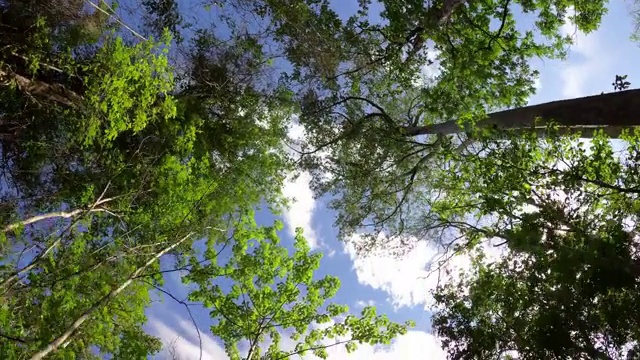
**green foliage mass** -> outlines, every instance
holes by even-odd
[[[636,219],[638,211],[638,133],[624,133],[624,155],[619,158],[602,131],[618,120],[606,118],[595,124],[587,114],[523,123],[508,117],[487,119],[486,113],[525,105],[538,74],[528,63],[533,58],[563,58],[571,41],[561,30],[567,18],[582,32],[595,31],[607,10],[606,1],[442,0],[429,2],[384,0],[379,14],[370,1],[359,1],[354,14],[338,14],[331,1],[234,0],[193,5],[189,10],[213,14],[213,25],[202,19],[190,19],[182,2],[149,0],[133,5],[83,0],[10,0],[0,3],[0,153],[2,173],[0,203],[0,358],[90,358],[142,359],[161,350],[161,343],[142,330],[152,291],[164,284],[159,259],[169,259],[195,289],[189,297],[209,308],[214,324],[209,331],[223,341],[230,358],[241,359],[238,342],[249,342],[248,359],[278,359],[308,352],[326,358],[326,346],[343,345],[351,352],[360,344],[388,344],[412,324],[396,324],[370,307],[355,316],[345,306],[329,303],[340,285],[336,277],[315,278],[321,255],[312,252],[299,229],[291,254],[277,237],[282,225],[257,228],[252,213],[262,205],[277,214],[287,202],[280,189],[291,171],[310,171],[317,196],[330,195],[341,238],[365,231],[365,252],[385,237],[402,237],[405,242],[421,240],[441,241],[440,232],[461,235],[455,251],[476,251],[488,239],[499,238],[508,249],[508,257],[486,266],[480,254],[466,278],[437,290],[436,299],[442,306],[433,323],[453,358],[485,358],[515,351],[525,358],[619,358],[625,345],[638,340]],[[305,138],[292,145],[287,132],[292,123],[304,127]],[[579,142],[581,128],[592,126],[589,147]],[[426,80],[415,76],[426,68],[435,74]],[[621,107],[609,102],[597,109],[604,112]],[[231,253],[223,263],[218,254],[222,247]],[[206,238],[205,251],[193,244]]]
[[[185,282],[197,284],[197,288],[189,296],[189,300],[201,302],[210,310],[211,317],[218,320],[211,328],[211,332],[223,341],[227,354],[234,360],[242,359],[237,345],[242,340],[247,340],[249,344],[247,359],[282,359],[311,352],[321,358],[328,358],[326,348],[335,345],[344,345],[349,352],[355,351],[357,344],[389,344],[394,337],[405,333],[409,323],[403,325],[390,322],[386,316],[376,314],[375,308],[369,307],[363,310],[360,317],[349,314],[346,306],[325,302],[335,295],[340,285],[339,279],[330,275],[315,280],[314,273],[320,265],[321,253],[310,253],[309,245],[298,227],[292,255],[281,243],[276,232],[282,229],[282,223],[276,223],[273,227],[257,228],[251,216],[235,227],[230,259],[220,265],[215,249],[208,249],[204,258],[206,265],[202,265],[202,260],[193,264],[189,275],[184,278]],[[296,344],[285,347],[281,341],[284,334]],[[211,282],[211,274],[219,274],[220,279]],[[225,278],[231,285],[225,287]]]
[[[173,256],[182,264],[192,256],[192,239],[220,236],[215,228],[226,227],[239,214],[263,202],[277,210],[281,203],[280,187],[290,165],[280,144],[291,108],[282,89],[261,90],[237,77],[230,58],[248,53],[243,44],[231,44],[226,48],[194,39],[191,49],[199,61],[190,63],[183,74],[169,60],[170,40],[167,36],[160,42],[127,38],[110,16],[97,37],[75,37],[73,41],[59,38],[60,30],[84,20],[82,8],[67,8],[68,12],[42,11],[44,4],[9,2],[5,11],[16,14],[16,22],[7,26],[1,68],[5,85],[0,91],[3,170],[8,191],[2,193],[2,252],[0,349],[2,358],[24,358],[53,344],[80,320],[80,326],[50,350],[53,357],[95,358],[94,350],[123,359],[144,358],[160,349],[161,344],[142,330],[152,287],[163,283],[156,257]],[[203,68],[219,68],[219,74],[206,73]],[[223,60],[217,57],[224,52],[231,55]],[[17,37],[22,28],[28,36]],[[180,75],[181,84],[177,87],[176,74]],[[242,70],[259,71],[249,66]],[[46,219],[33,218],[42,214]]]
[[[578,30],[588,32],[597,28],[606,9],[606,2],[597,1],[570,9],[573,3],[566,1],[438,1],[431,6],[421,1],[383,1],[384,11],[379,15],[387,21],[372,25],[366,14],[353,15],[346,23],[357,36],[358,47],[369,47],[360,58],[355,54],[364,52],[347,41],[338,51],[346,58],[328,80],[316,74],[323,81],[307,82],[299,96],[302,114],[300,118],[309,135],[303,144],[302,165],[314,175],[314,189],[318,195],[332,195],[332,207],[338,212],[337,223],[342,237],[347,239],[356,232],[371,233],[367,248],[376,246],[376,239],[403,235],[422,238],[427,227],[441,228],[443,214],[432,213],[434,196],[457,195],[447,191],[451,167],[463,166],[473,155],[467,146],[483,135],[473,125],[483,120],[487,112],[523,106],[535,90],[533,85],[539,73],[528,64],[534,58],[563,58],[571,41],[561,30],[566,18],[574,23]],[[503,119],[499,126],[511,126],[515,119]],[[434,74],[426,79],[415,77],[422,71]],[[327,85],[333,77],[340,85]],[[523,23],[515,21],[519,16]]]
[[[635,304],[640,295],[638,291],[638,246],[637,239],[638,207],[637,134],[626,133],[623,150],[617,154],[608,138],[600,133],[589,144],[571,139],[550,139],[543,148],[534,136],[514,138],[500,148],[490,149],[486,156],[478,159],[477,169],[467,168],[467,176],[474,176],[474,185],[484,189],[482,213],[492,215],[480,229],[467,224],[457,227],[469,239],[476,239],[476,245],[490,238],[499,238],[506,248],[504,255],[496,261],[487,262],[482,253],[476,255],[472,268],[457,281],[441,287],[434,294],[439,307],[432,323],[452,359],[503,358],[509,354],[524,359],[550,358],[633,359],[640,328]]]

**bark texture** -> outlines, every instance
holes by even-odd
[[[612,138],[618,138],[624,128],[640,127],[640,89],[623,91],[566,100],[556,101],[488,114],[486,119],[478,122],[476,126],[486,128],[495,126],[500,129],[507,130],[535,131],[543,133],[546,126],[551,120],[560,126],[563,133],[572,133],[581,132],[584,138],[592,137],[595,130],[602,129]],[[470,127],[460,127],[455,120],[443,123],[405,128],[405,133],[410,136],[430,134],[439,134],[446,135],[471,131]]]
[[[34,79],[31,79],[13,72],[0,69],[0,84],[4,85],[8,85],[9,82],[14,81],[19,90],[20,90],[28,95],[58,103],[67,106],[75,108],[82,108],[83,97],[59,84],[52,84]]]

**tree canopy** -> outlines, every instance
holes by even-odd
[[[638,185],[637,170],[638,145],[637,134],[630,138],[621,155],[616,154],[606,137],[601,135],[589,145],[567,142],[558,148],[538,152],[522,144],[506,152],[493,152],[491,162],[508,159],[515,152],[525,154],[530,150],[539,160],[534,168],[539,177],[515,180],[505,173],[505,182],[496,185],[519,184],[502,189],[514,193],[513,197],[492,200],[492,209],[500,214],[492,223],[480,228],[467,228],[468,234],[480,239],[495,237],[501,238],[508,249],[502,259],[488,264],[481,253],[476,256],[472,268],[457,282],[441,286],[435,294],[440,309],[434,320],[434,328],[442,337],[452,359],[503,358],[508,355],[521,359],[635,359],[638,355],[636,349],[640,328],[634,304],[639,296],[639,260],[637,229]],[[495,176],[478,181],[496,180]]]
[[[561,31],[566,21],[585,33],[596,30],[607,10],[607,1],[517,0],[359,1],[353,14],[341,14],[329,0],[236,0],[196,3],[161,0],[118,2],[83,0],[5,0],[0,7],[0,358],[144,358],[161,350],[160,342],[142,330],[151,292],[161,290],[165,271],[185,271],[183,279],[197,287],[189,297],[210,309],[215,325],[209,330],[223,341],[231,359],[277,359],[307,352],[326,357],[325,346],[388,343],[412,324],[395,324],[369,307],[356,316],[343,306],[328,303],[340,285],[337,277],[313,278],[321,255],[310,251],[300,229],[291,254],[277,237],[281,224],[263,228],[254,223],[254,209],[264,207],[276,214],[288,203],[280,190],[291,172],[309,171],[316,196],[330,197],[342,241],[359,232],[366,240],[360,251],[386,245],[377,239],[401,237],[408,248],[411,241],[445,242],[440,230],[452,229],[464,239],[455,243],[455,252],[475,251],[487,239],[503,238],[510,256],[489,266],[478,259],[468,277],[438,290],[437,299],[444,307],[433,322],[453,358],[483,358],[514,350],[524,358],[617,358],[639,337],[636,309],[638,279],[635,228],[637,212],[638,93],[622,75],[615,79],[615,93],[524,108],[538,74],[528,63],[534,58],[563,59],[572,40]],[[287,131],[294,123],[303,127],[305,138],[294,142]],[[616,156],[608,137],[618,137],[625,143],[622,157]],[[220,264],[217,253],[222,248],[232,249],[230,260]],[[174,269],[160,268],[160,258],[173,258]],[[285,335],[298,345],[289,350],[279,341]],[[243,340],[250,344],[245,355],[236,345]],[[232,284],[228,289],[217,284],[223,279]],[[588,147],[578,142],[591,137]],[[434,75],[421,79],[423,70]]]

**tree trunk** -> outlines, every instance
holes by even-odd
[[[437,18],[437,23],[439,27],[446,25],[450,20],[451,16],[456,9],[462,5],[470,1],[471,0],[444,0],[442,5],[439,11],[439,15]]]
[[[15,82],[18,89],[27,94],[32,96],[49,100],[69,107],[82,109],[82,105],[83,97],[73,91],[66,89],[62,84],[50,84],[43,81],[33,80],[19,74],[13,72],[0,69],[0,84],[5,85],[11,81]]]
[[[413,58],[417,52],[423,49],[425,42],[425,34],[428,30],[441,28],[447,25],[450,21],[452,15],[456,9],[472,0],[443,0],[442,3],[434,4],[432,3],[423,20],[423,23],[413,29],[407,37],[406,41],[411,44],[411,49],[408,53],[405,61]]]
[[[535,131],[543,134],[548,121],[553,121],[559,125],[563,134],[581,132],[583,138],[593,137],[595,131],[601,129],[612,138],[619,138],[623,129],[630,129],[640,126],[640,89],[625,91],[552,102],[492,113],[485,119],[478,122],[476,126],[482,128],[498,127],[498,129],[509,130]],[[409,136],[432,134],[447,135],[471,131],[471,126],[460,127],[455,120],[443,123],[405,128],[405,133]]]

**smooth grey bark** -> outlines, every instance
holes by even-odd
[[[551,120],[559,125],[561,134],[581,132],[583,138],[589,138],[593,136],[595,131],[601,129],[612,138],[619,138],[623,129],[628,129],[640,126],[640,89],[624,91],[566,100],[556,101],[492,113],[485,119],[476,123],[477,127],[485,128],[496,127],[503,130],[515,130],[544,132],[546,126]],[[448,121],[442,123],[423,126],[408,127],[404,129],[406,135],[411,136],[434,134],[448,135],[458,133],[472,131],[470,126],[460,127],[456,121]]]

